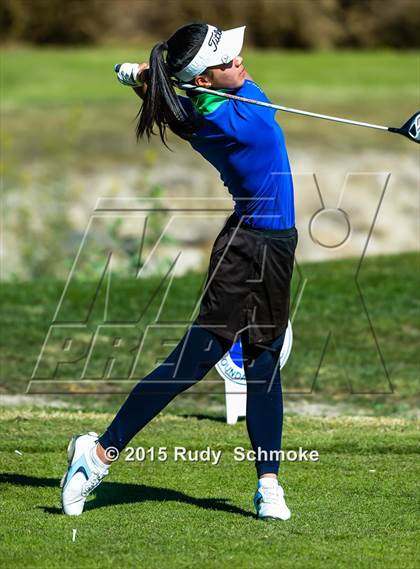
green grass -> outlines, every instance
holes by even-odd
[[[302,95],[302,89],[309,94],[321,94],[327,98],[351,98],[356,95],[366,100],[385,96],[400,97],[407,96],[418,97],[419,87],[418,52],[392,51],[354,52],[350,51],[328,52],[297,52],[245,50],[243,54],[245,64],[253,78],[271,92]],[[3,51],[2,77],[3,81],[3,108],[13,108],[27,109],[27,105],[46,107],[62,105],[124,101],[129,90],[123,89],[115,79],[113,69],[114,63],[125,61],[144,61],[148,59],[148,51],[144,49],[83,48],[79,49],[24,49]]]
[[[113,64],[120,61],[147,61],[149,49],[86,48],[80,49],[17,49],[3,50],[1,71],[2,87],[3,138],[6,145],[6,163],[15,155],[24,161],[36,158],[53,161],[58,150],[70,145],[74,155],[73,163],[87,166],[98,162],[118,163],[140,159],[134,143],[133,120],[141,104],[131,89],[122,87],[114,77]],[[399,126],[419,107],[419,52],[386,51],[360,52],[347,51],[318,53],[245,50],[243,55],[249,72],[274,102],[282,105],[384,125]],[[288,145],[322,144],[337,148],[337,138],[341,147],[351,146],[356,149],[372,146],[393,150],[401,150],[401,140],[371,130],[349,127],[279,112],[277,118],[287,134]],[[182,149],[183,143],[171,136],[177,149]]]
[[[319,399],[362,405],[368,413],[411,413],[417,406],[419,365],[418,352],[419,336],[419,255],[414,253],[365,257],[358,280],[363,302],[356,287],[355,276],[358,259],[347,259],[331,262],[302,264],[294,271],[292,305],[294,342],[292,354],[282,374],[286,398],[307,397],[311,402]],[[65,283],[50,280],[3,283],[3,342],[2,391],[8,393],[25,393]],[[106,335],[98,342],[87,374],[93,381],[79,380],[86,361],[83,357],[70,366],[61,366],[56,373],[56,365],[63,355],[60,342],[51,342],[37,377],[51,379],[47,385],[35,381],[31,385],[31,393],[61,393],[70,401],[77,402],[87,408],[107,409],[122,399],[136,380],[128,384],[119,380],[127,378],[132,356],[130,351],[120,358],[110,377],[112,384],[104,379],[104,364],[109,356]],[[141,378],[152,370],[173,349],[167,343],[170,338],[174,345],[181,339],[199,293],[206,274],[190,273],[173,281],[160,321],[180,324],[176,331],[158,330],[146,344],[134,377]],[[125,322],[136,320],[158,287],[161,276],[145,279],[114,278],[108,319]],[[56,322],[82,321],[98,284],[94,281],[80,282],[74,281],[69,288]],[[214,368],[204,379],[179,398],[179,406],[192,405],[195,409],[206,408],[210,403],[224,405],[224,386]],[[149,323],[153,322],[165,292],[163,288],[151,302],[140,323],[121,332],[128,346],[136,344]],[[101,288],[86,329],[74,335],[81,354],[86,353],[91,335],[103,321],[104,292]],[[115,396],[79,395],[84,392],[90,393],[115,392]]]
[[[112,416],[104,414],[3,409],[1,413],[1,475],[2,489],[0,543],[2,564],[4,568],[128,567],[173,568],[201,567],[316,568],[413,568],[418,566],[418,523],[416,517],[416,499],[418,495],[418,422],[381,418],[285,418],[283,445],[285,451],[299,448],[319,450],[320,462],[284,462],[281,468],[281,479],[292,515],[289,522],[262,522],[253,516],[252,498],[256,486],[253,462],[234,462],[233,449],[237,446],[249,447],[244,421],[230,427],[222,421],[179,416],[163,412],[132,440],[132,446],[155,447],[166,446],[170,457],[167,462],[126,463],[124,453],[91,499],[81,517],[71,518],[61,515],[59,504],[59,481],[66,467],[65,449],[71,433],[105,428]],[[176,463],[172,458],[175,445],[200,450],[208,445],[224,454],[218,467],[203,463]],[[73,529],[77,529],[76,542],[72,542]]]

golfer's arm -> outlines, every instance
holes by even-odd
[[[147,83],[145,83],[140,87],[133,87],[134,92],[142,99],[144,99],[147,89]],[[253,78],[250,76],[248,72],[246,72],[245,77],[245,79],[248,79],[254,82]]]
[[[147,84],[145,83],[141,86],[137,87],[133,87],[134,92],[142,99],[145,97],[147,89]]]
[[[137,87],[133,87],[133,89],[138,96],[142,99],[146,98],[145,97],[148,85],[147,86],[148,74],[148,66],[146,67],[144,66],[148,64],[141,64],[141,68],[143,68],[139,75],[139,79],[144,83],[141,86]]]

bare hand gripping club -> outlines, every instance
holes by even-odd
[[[381,130],[399,134],[404,136],[410,140],[420,144],[420,111],[415,113],[400,127],[390,127],[363,122],[316,113],[283,106],[247,98],[214,90],[174,81],[174,86],[186,91],[189,90],[200,93],[208,93],[222,97],[260,106],[282,111],[341,123]],[[114,67],[115,73],[119,71],[121,64],[116,64]]]

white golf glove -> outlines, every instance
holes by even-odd
[[[139,64],[135,63],[122,63],[117,73],[117,77],[119,82],[126,86],[134,87],[143,85],[143,83],[138,77],[139,72],[140,68]]]

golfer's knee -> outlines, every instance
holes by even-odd
[[[174,379],[184,378],[199,379],[203,377],[223,356],[230,348],[232,342],[225,338],[223,338],[204,328],[195,325],[191,327],[177,347],[165,363],[172,365],[172,373]]]

